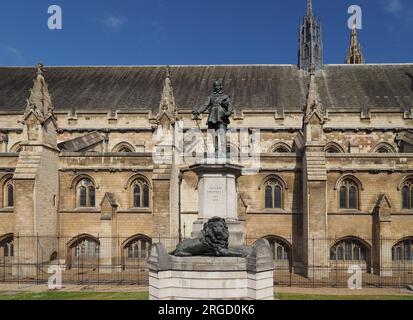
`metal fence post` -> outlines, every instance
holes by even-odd
[[[97,267],[97,283],[99,286],[100,282],[100,260],[102,245],[101,247],[101,242],[99,234],[98,235],[97,240],[98,238],[98,243],[99,249],[97,251],[97,262],[98,266]],[[95,249],[95,255],[96,253],[96,247]],[[105,265],[103,265],[103,268],[105,268]],[[93,270],[93,266],[91,269]],[[105,239],[104,237],[103,239]]]
[[[315,239],[313,235],[312,242],[312,262],[311,260],[312,267],[311,265],[312,269],[312,277],[313,289],[315,286],[315,267],[314,263],[315,259]]]
[[[294,255],[295,251],[293,245],[292,236],[290,235],[291,253],[291,257],[289,257],[290,261],[288,261],[289,265],[288,267],[289,275],[289,286],[292,287],[292,281],[294,266],[293,268],[294,260]]]
[[[37,232],[36,234],[36,263],[35,267],[36,271],[36,284],[39,284],[39,237]]]
[[[0,260],[0,282],[11,281],[15,283],[31,283],[42,284],[47,278],[47,268],[51,263],[48,255],[51,250],[54,258],[56,253],[57,262],[52,261],[61,268],[60,259],[64,259],[70,268],[63,278],[63,283],[83,284],[86,279],[91,283],[99,285],[107,283],[147,285],[149,272],[147,261],[149,257],[150,247],[141,247],[140,255],[129,259],[127,249],[123,247],[123,240],[120,236],[98,237],[99,245],[94,253],[83,245],[78,244],[78,250],[60,236],[42,236],[38,234],[21,236],[17,233],[13,242],[14,253],[12,258]],[[330,245],[337,246],[342,240],[336,242],[336,237],[328,238],[307,237],[302,243],[294,243],[289,237],[291,244],[288,248],[288,261],[285,261],[287,251],[283,251],[282,261],[277,259],[277,252],[275,251],[274,285],[289,286],[295,285],[309,287],[343,287],[347,278],[346,272],[350,264],[361,264],[363,268],[363,286],[379,288],[392,287],[400,287],[412,281],[412,271],[413,263],[410,258],[400,239],[393,239],[382,236],[376,237],[373,249],[369,251],[365,248],[366,256],[359,250],[356,257],[354,251],[348,258],[344,248],[341,257],[336,250],[335,257],[330,250]],[[152,243],[157,240],[169,249],[177,242],[178,237],[163,237],[159,234],[148,242]],[[298,263],[303,262],[309,276],[303,277],[299,274],[295,275],[295,269],[294,262],[297,258]],[[325,265],[322,270],[318,263],[320,259],[324,264],[326,258],[329,264],[329,268],[326,274]],[[256,239],[246,238],[246,242],[249,246]],[[379,263],[383,255],[387,258],[386,263]],[[366,273],[365,262],[370,268]],[[300,251],[295,258],[296,249]],[[36,276],[32,271],[36,267]],[[373,239],[366,239],[370,244]],[[289,238],[285,238],[286,246]],[[32,250],[36,250],[35,257]],[[306,257],[306,261],[300,259]],[[55,247],[57,241],[57,252]],[[306,249],[304,243],[308,244]]]
[[[17,236],[17,240],[18,246],[17,244],[18,249],[17,260],[17,270],[18,284],[20,284],[20,239],[19,232]]]

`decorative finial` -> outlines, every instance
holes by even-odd
[[[362,52],[361,45],[358,40],[357,31],[357,26],[356,11],[354,11],[353,14],[353,21],[350,39],[350,44],[345,62],[347,64],[364,64],[365,60]]]
[[[354,16],[352,27],[352,29],[355,33],[357,29],[357,20],[356,13],[357,13],[355,9],[353,12],[353,18]]]
[[[313,63],[311,63],[309,70],[310,75],[315,75],[316,69],[315,64]]]
[[[166,70],[166,77],[170,79],[171,79],[171,76],[170,67],[171,66],[167,65]]]
[[[175,100],[173,92],[173,91],[170,67],[168,64],[166,67],[166,71],[164,84],[161,98],[160,109],[162,111],[168,111],[172,114],[176,113]]]
[[[307,15],[313,15],[313,9],[312,0],[307,0]]]
[[[37,71],[37,75],[44,75],[44,67],[43,63],[39,63],[41,62],[37,63],[36,67]]]

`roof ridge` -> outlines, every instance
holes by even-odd
[[[356,64],[326,64],[323,66],[339,66],[352,67],[356,67],[375,66],[395,66],[404,65],[413,66],[413,62],[411,63],[374,63]]]
[[[45,67],[46,69],[51,68],[164,68],[168,66],[172,68],[183,67],[241,67],[246,66],[244,67],[253,66],[279,66],[296,67],[296,64],[196,64],[192,65],[57,65],[53,66],[49,65]],[[33,69],[33,66],[0,66],[0,68],[10,68]]]

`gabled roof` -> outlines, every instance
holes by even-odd
[[[235,105],[240,109],[266,109],[273,110],[281,108],[301,110],[306,101],[307,79],[294,65],[270,66],[249,66],[178,66],[170,68],[177,107],[181,109],[192,110],[204,102],[206,98],[212,91],[212,83],[219,79],[223,79],[226,93],[232,96]],[[165,78],[166,66],[156,66],[152,67],[47,67],[45,75],[56,111],[70,111],[74,109],[81,111],[107,111],[111,110],[132,111],[149,111],[158,112]],[[0,111],[23,111],[34,73],[33,68],[0,68]]]
[[[413,64],[375,65],[326,65],[323,70],[317,76],[318,87],[322,103],[327,109],[334,110],[340,109],[347,110],[362,110],[369,109],[398,110],[405,111],[413,107]]]
[[[294,65],[226,65],[221,66],[174,66],[170,68],[176,103],[178,110],[191,110],[200,105],[211,92],[213,82],[218,79],[223,80],[226,93],[232,97],[235,109],[240,110],[261,110],[301,112],[306,104],[309,78],[308,73],[301,71]],[[94,67],[46,67],[45,76],[56,112],[83,111],[108,112],[112,110],[129,111],[158,112],[165,78],[166,66],[115,66],[111,67],[98,66]],[[317,72],[317,81],[321,102],[326,110],[362,111],[366,109],[399,110],[403,111],[413,107],[413,64],[395,64],[393,65],[325,65],[322,71]],[[34,68],[0,67],[0,112],[23,112],[35,72]]]
[[[106,192],[101,202],[101,206],[105,200],[107,200],[109,204],[112,208],[114,208],[118,207],[118,203],[117,202],[114,194],[112,193]]]

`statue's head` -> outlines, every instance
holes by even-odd
[[[214,92],[215,93],[223,93],[223,85],[221,81],[215,81],[213,86]]]

